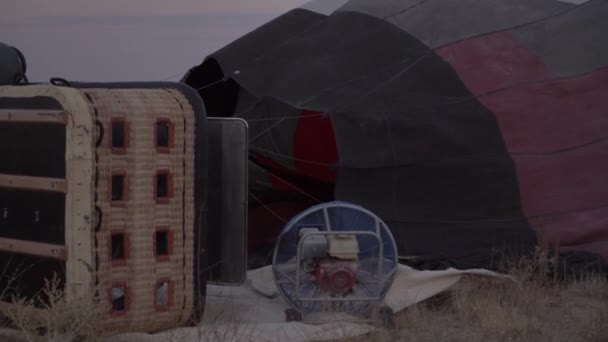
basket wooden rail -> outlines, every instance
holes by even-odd
[[[17,189],[28,190],[34,190],[65,193],[67,192],[67,183],[65,179],[57,178],[36,177],[15,175],[0,174],[0,187]]]
[[[12,109],[10,110],[0,110],[0,122],[34,123],[66,124],[68,116],[67,112],[62,110],[16,110]]]
[[[58,245],[14,239],[4,238],[0,238],[0,251],[37,256],[45,257],[63,260],[67,260],[67,248],[62,245]]]

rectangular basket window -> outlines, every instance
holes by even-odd
[[[169,203],[170,198],[173,196],[173,184],[172,176],[169,170],[160,170],[156,172],[155,181],[155,198],[157,203]]]
[[[173,233],[169,227],[158,227],[155,232],[154,245],[154,250],[157,261],[168,261],[173,251]]]
[[[155,131],[155,143],[158,153],[169,153],[174,144],[174,126],[172,122],[169,118],[160,118],[156,120]]]
[[[165,277],[160,279],[156,282],[155,295],[155,307],[156,311],[166,311],[172,306],[173,302],[173,283],[169,277]]]
[[[128,200],[128,179],[126,171],[120,170],[112,171],[111,188],[111,200],[112,206],[117,207],[124,206],[124,202]]]
[[[126,151],[126,149],[129,145],[129,127],[128,123],[124,118],[120,117],[113,117],[111,120],[111,128],[110,132],[112,153],[119,154],[124,154]]]
[[[110,247],[110,253],[111,258],[112,266],[120,266],[125,265],[127,260],[129,256],[129,242],[128,235],[125,234],[124,230],[115,230],[111,232]]]
[[[111,301],[111,311],[112,315],[122,315],[126,313],[128,309],[129,301],[129,289],[126,282],[112,282],[110,297]]]

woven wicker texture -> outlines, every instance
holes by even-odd
[[[185,323],[191,316],[193,304],[194,176],[194,126],[195,114],[185,97],[176,91],[157,89],[86,89],[81,91],[89,100],[94,110],[95,119],[103,125],[103,134],[100,144],[95,150],[98,179],[95,204],[102,210],[102,223],[95,235],[95,280],[107,294],[108,300],[102,304],[111,312],[111,288],[126,287],[126,306],[124,311],[112,313],[108,319],[108,328],[114,331],[157,331]],[[172,147],[167,151],[157,151],[155,140],[156,133],[155,128],[158,119],[170,121],[173,128]],[[112,152],[112,119],[124,120],[127,133],[127,143],[122,153]],[[157,203],[155,196],[156,178],[158,171],[169,172],[172,191],[167,203]],[[125,233],[125,261],[111,260],[111,237],[113,233]],[[169,229],[169,256],[164,258],[155,256],[156,232],[158,228]],[[125,191],[123,203],[111,203],[112,174],[124,174]],[[156,306],[156,287],[160,280],[169,280],[169,305]]]

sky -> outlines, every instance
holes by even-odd
[[[24,53],[28,66],[27,77],[33,82],[43,82],[52,77],[61,77],[69,80],[88,81],[124,81],[179,80],[189,68],[200,63],[206,56],[279,15],[306,2],[306,0],[0,0],[0,41],[18,48]]]

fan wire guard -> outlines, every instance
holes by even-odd
[[[304,314],[319,312],[339,312],[357,315],[365,314],[380,304],[391,286],[398,262],[396,245],[393,237],[385,223],[377,216],[365,208],[345,202],[335,201],[314,206],[292,218],[284,228],[278,238],[275,247],[273,258],[273,273],[278,290],[286,301],[294,308]],[[358,266],[356,284],[351,292],[343,296],[334,295],[322,290],[312,273],[305,270],[302,264],[302,245],[305,239],[317,235],[355,235],[359,248],[357,259]],[[307,233],[302,239],[299,233],[302,228],[317,228],[319,232]]]

